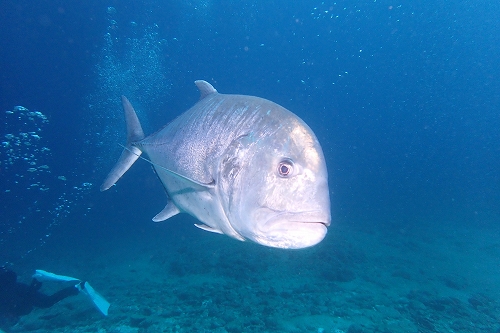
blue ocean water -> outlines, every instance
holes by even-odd
[[[0,261],[18,272],[19,278],[27,283],[36,268],[86,279],[112,303],[108,317],[102,317],[85,298],[67,299],[49,309],[36,309],[13,327],[1,329],[17,332],[376,332],[497,332],[500,328],[500,67],[500,4],[493,1],[297,1],[129,1],[43,2],[3,0],[0,15],[0,100],[2,123],[0,159],[1,189]],[[147,134],[154,132],[191,106],[200,98],[193,82],[199,78],[212,83],[219,92],[261,96],[283,105],[308,123],[322,144],[329,172],[332,224],[324,241],[311,249],[295,251],[277,250],[240,242],[194,228],[195,219],[182,214],[160,224],[150,221],[165,205],[164,190],[148,164],[137,162],[111,191],[100,193],[98,187],[118,157],[126,138],[119,95],[126,94],[135,107]],[[43,288],[49,293],[55,287],[46,282]]]

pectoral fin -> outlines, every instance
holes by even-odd
[[[155,222],[160,222],[168,219],[180,213],[180,211],[175,205],[172,201],[169,201],[163,210],[155,216],[152,220]]]

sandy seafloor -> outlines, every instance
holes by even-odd
[[[101,315],[83,294],[67,299],[49,309],[37,309],[12,328],[13,332],[322,332],[500,332],[500,227],[442,227],[433,222],[388,232],[373,225],[333,225],[326,240],[313,248],[297,251],[276,250],[181,226],[186,221],[178,218],[169,228],[155,227],[127,239],[110,237],[109,242],[82,251],[80,246],[63,253],[49,244],[34,255],[26,264],[58,273],[85,278],[111,302],[108,318]],[[180,236],[176,241],[168,240],[168,229],[181,227]],[[48,293],[55,285],[46,282],[42,289]]]

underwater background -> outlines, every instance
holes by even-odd
[[[357,1],[230,1],[226,0],[162,1],[53,1],[3,0],[0,5],[0,101],[2,124],[0,155],[0,261],[18,273],[20,281],[28,283],[36,268],[87,280],[112,304],[106,318],[82,295],[67,299],[48,309],[37,309],[6,330],[14,332],[344,332],[500,332],[500,3],[488,0],[414,1],[365,0]],[[328,168],[333,221],[325,240],[310,249],[296,250],[273,249],[196,229],[195,219],[183,213],[159,224],[150,221],[167,203],[163,188],[147,163],[138,161],[117,185],[102,194],[98,188],[118,157],[126,138],[120,95],[126,95],[134,105],[146,133],[154,132],[194,104],[200,96],[193,82],[200,79],[210,82],[219,92],[253,95],[272,100],[297,114],[313,129],[323,148]],[[48,293],[61,287],[47,282],[42,290]]]

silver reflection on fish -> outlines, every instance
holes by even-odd
[[[276,103],[254,96],[219,94],[208,82],[199,80],[195,82],[201,94],[200,100],[192,107],[159,131],[145,138],[135,111],[126,97],[122,96],[127,126],[127,144],[118,162],[108,175],[100,190],[105,191],[115,184],[118,180],[142,154],[146,153],[168,194],[168,202],[164,209],[152,219],[157,222],[165,220],[181,212],[188,213],[202,222],[195,225],[204,230],[227,235],[239,240],[249,240],[266,246],[289,249],[295,249],[313,246],[323,240],[331,221],[327,169],[321,146],[313,132],[299,117]]]

